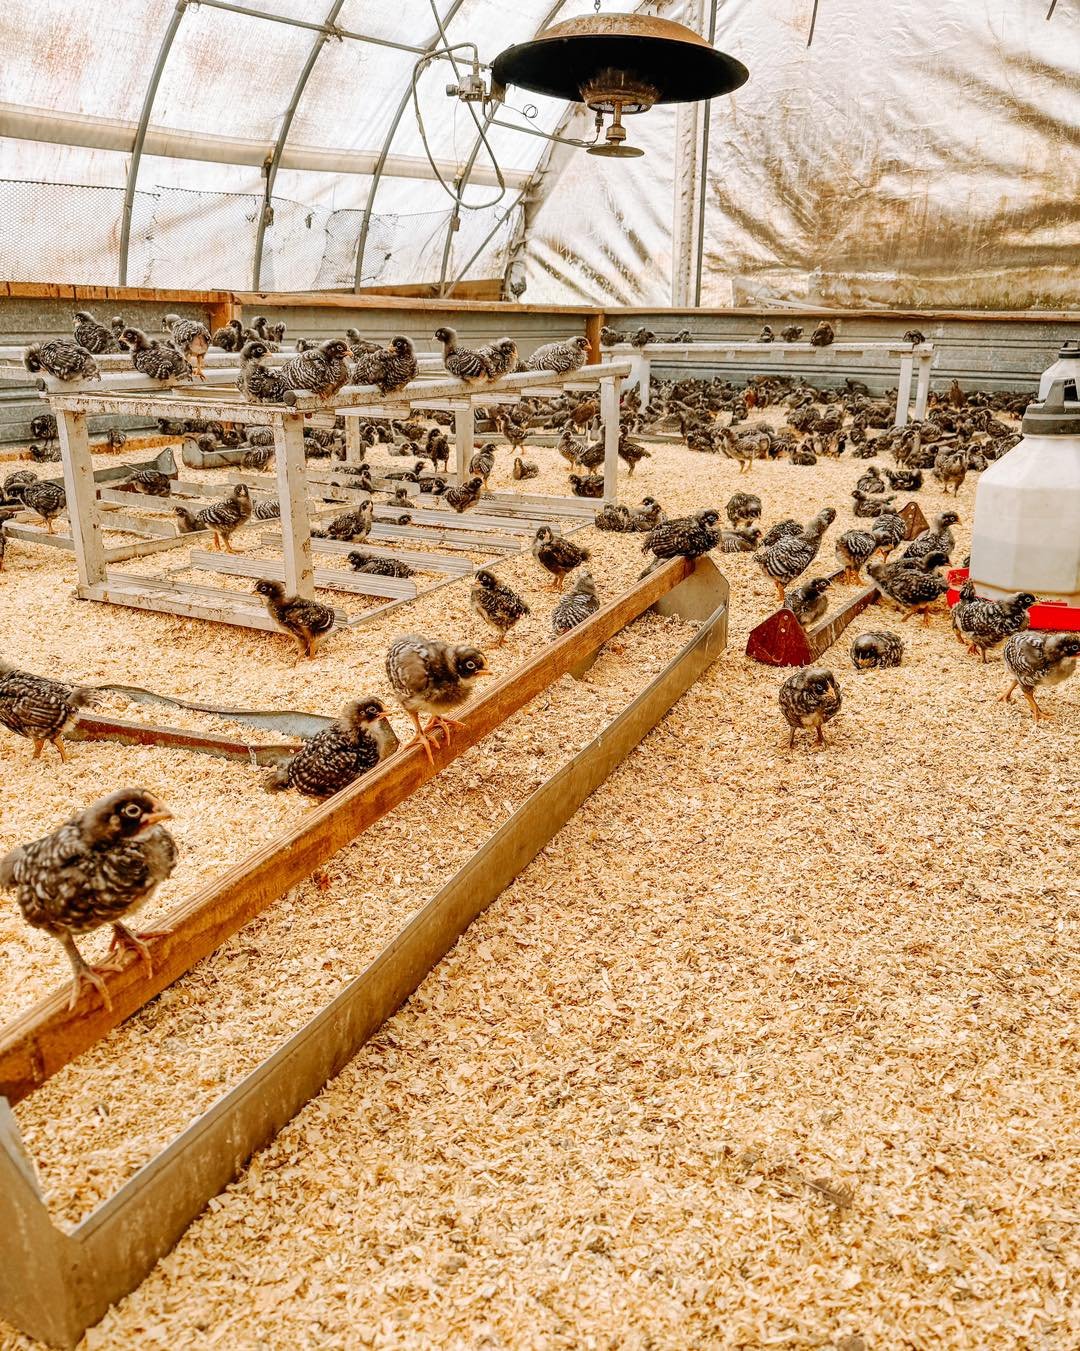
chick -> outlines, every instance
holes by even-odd
[[[539,466],[534,462],[528,461],[516,456],[513,463],[512,476],[515,481],[522,481],[539,477]]]
[[[949,510],[934,517],[930,528],[922,532],[905,547],[902,557],[906,559],[917,560],[935,552],[941,552],[950,558],[955,546],[955,539],[950,527],[961,522],[958,513]]]
[[[803,581],[788,589],[786,594],[785,607],[790,610],[804,627],[814,624],[826,613],[828,602],[826,592],[836,578],[836,575],[812,578]]]
[[[598,611],[600,603],[594,581],[589,571],[585,570],[577,576],[573,589],[560,600],[552,615],[552,629],[554,636],[558,637],[582,623]]]
[[[1019,593],[1002,602],[977,597],[973,583],[969,580],[962,586],[959,600],[952,610],[953,631],[973,656],[977,650],[985,665],[987,651],[1006,641],[1009,637],[1028,628],[1029,624],[1028,610],[1036,603],[1036,597],[1029,593]]]
[[[288,762],[275,768],[264,782],[269,792],[293,788],[310,797],[324,798],[340,791],[394,753],[400,743],[389,722],[389,715],[382,701],[375,697],[347,703],[338,721],[306,741]]]
[[[665,522],[667,518],[660,505],[655,498],[648,496],[642,500],[641,505],[632,511],[630,517],[630,528],[633,532],[646,533]]]
[[[762,539],[762,548],[768,548],[775,544],[782,538],[799,534],[802,529],[800,523],[790,518],[787,518],[771,526]]]
[[[278,373],[286,389],[309,392],[321,399],[329,399],[348,383],[350,375],[347,359],[353,354],[344,339],[329,339],[313,349],[305,350],[279,368]]]
[[[449,746],[452,727],[464,725],[446,716],[445,711],[458,706],[470,697],[476,679],[492,675],[483,653],[470,645],[457,645],[419,635],[408,635],[397,640],[391,645],[386,658],[387,675],[394,693],[414,724],[415,736],[407,746],[421,745],[432,764],[434,760],[432,747],[438,743],[435,734],[441,727]],[[420,712],[430,716],[426,728],[420,724]]]
[[[125,490],[138,494],[154,496],[169,496],[171,489],[171,481],[166,474],[158,470],[150,468],[143,468],[132,471],[121,485]]]
[[[477,475],[481,478],[484,490],[487,490],[490,477],[494,471],[496,454],[496,447],[491,443],[487,443],[472,455],[469,465],[469,475]]]
[[[845,569],[844,580],[850,583],[857,583],[861,580],[860,571],[862,567],[880,547],[877,539],[869,531],[851,530],[840,535],[836,541],[835,550],[836,557]]]
[[[293,638],[298,645],[298,657],[314,658],[322,641],[335,625],[336,617],[334,609],[313,600],[297,596],[287,597],[282,582],[261,579],[256,583],[255,592],[263,597],[269,615],[280,630]]]
[[[799,326],[790,325],[781,330],[781,338],[784,343],[796,343],[803,334],[803,328]]]
[[[587,338],[579,336],[566,341],[550,343],[537,348],[525,363],[526,369],[548,371],[563,374],[580,369],[584,364],[587,356],[591,349],[591,345]]]
[[[486,359],[492,378],[499,378],[514,371],[518,363],[518,354],[516,344],[509,337],[503,337],[494,343],[478,349],[479,354]]]
[[[618,456],[628,467],[628,478],[632,478],[637,464],[643,459],[652,457],[652,453],[626,435],[620,435],[617,451]],[[597,443],[602,447],[603,443]]]
[[[962,447],[943,447],[937,454],[933,464],[932,473],[941,483],[947,495],[950,485],[957,496],[965,480],[970,465],[967,449]]]
[[[513,589],[498,580],[494,573],[488,569],[482,569],[476,573],[470,592],[470,603],[472,608],[499,636],[496,646],[502,646],[509,631],[523,618],[530,614],[530,607]]]
[[[119,346],[113,333],[108,327],[96,320],[92,313],[83,310],[74,313],[74,329],[73,334],[75,343],[93,355],[120,351]]]
[[[737,530],[722,530],[720,540],[719,548],[722,553],[753,552],[760,546],[761,532],[759,528],[742,527]]]
[[[290,387],[279,370],[270,368],[265,364],[269,353],[269,345],[259,340],[246,342],[240,353],[240,370],[236,385],[247,399],[256,402],[283,403]]]
[[[216,550],[223,547],[226,552],[235,553],[231,546],[231,536],[251,518],[252,506],[249,491],[245,485],[237,484],[228,498],[214,502],[195,513],[186,508],[178,506],[174,509],[181,533],[207,529],[212,531],[214,536],[212,547]]]
[[[324,528],[314,529],[310,532],[312,538],[329,539],[347,542],[363,543],[370,533],[373,521],[373,502],[367,500],[333,518]]]
[[[763,546],[753,557],[765,575],[774,581],[777,591],[779,603],[783,604],[786,598],[785,588],[806,570],[817,556],[823,535],[835,519],[836,511],[829,506],[820,512],[796,535],[786,535],[770,546]]]
[[[358,573],[399,578],[409,578],[416,575],[416,570],[403,561],[395,558],[378,555],[372,555],[358,551],[352,551],[347,556],[348,565]]]
[[[445,473],[448,464],[450,452],[448,437],[437,427],[433,427],[428,431],[425,447],[425,454],[437,470],[441,463]]]
[[[733,529],[737,530],[745,526],[751,526],[760,520],[762,511],[761,499],[756,495],[743,492],[736,492],[729,500],[725,509],[725,513]]]
[[[1012,680],[1000,699],[1009,703],[1018,685],[1037,722],[1051,715],[1035,701],[1034,691],[1039,685],[1053,686],[1067,679],[1075,670],[1080,652],[1080,632],[1040,632],[1020,632],[1011,636],[1005,644],[1003,658]]]
[[[918,469],[901,468],[896,470],[885,469],[884,474],[893,490],[910,491],[918,491],[923,487],[924,479],[922,471]]]
[[[876,489],[874,493],[864,493],[857,488],[851,493],[854,501],[853,512],[855,517],[863,519],[873,519],[883,514],[894,513],[895,508],[893,495],[880,495]]]
[[[8,502],[22,502],[24,492],[27,486],[38,481],[36,473],[31,469],[16,470],[4,478],[2,488],[4,500]]]
[[[835,338],[833,327],[825,320],[821,319],[811,335],[810,344],[816,347],[825,347],[832,344]]]
[[[484,349],[467,349],[458,346],[456,330],[448,327],[441,327],[435,331],[434,340],[442,344],[444,366],[448,373],[454,377],[470,384],[494,378],[494,369],[489,356]]]
[[[78,380],[100,380],[99,369],[91,354],[74,341],[66,339],[54,339],[41,343],[34,343],[27,347],[24,354],[24,364],[31,375],[44,371],[63,381],[70,382]]]
[[[871,631],[858,636],[853,642],[850,650],[853,666],[858,670],[887,668],[900,666],[905,646],[900,636],[889,631]]]
[[[770,325],[765,323],[757,340],[762,343],[772,343],[774,340],[774,333]]]
[[[918,566],[891,569],[886,564],[875,562],[868,565],[867,570],[882,596],[896,608],[905,611],[902,622],[906,622],[914,613],[922,613],[924,624],[929,624],[929,608],[948,591],[948,582],[933,572],[922,571]]]
[[[459,514],[463,513],[479,503],[483,489],[483,479],[478,476],[473,476],[467,482],[447,488],[442,498],[452,510]]]
[[[358,357],[352,367],[352,383],[360,385],[376,385],[383,395],[401,390],[417,377],[418,365],[413,344],[409,338],[399,335],[392,340],[388,347]]]
[[[597,511],[594,517],[594,527],[605,532],[626,533],[632,530],[631,516],[628,508],[621,504],[608,504]]]
[[[183,354],[170,343],[149,338],[142,330],[130,327],[125,329],[123,335],[130,347],[133,367],[142,374],[157,381],[188,380],[193,376],[192,367]]]
[[[905,332],[902,338],[903,343],[910,343],[914,345],[920,345],[926,342],[926,338],[922,331],[916,329],[912,329]]]
[[[644,327],[640,327],[630,338],[631,345],[637,348],[642,348],[655,341],[655,334],[651,331]]]
[[[549,526],[542,526],[537,530],[532,547],[533,556],[553,577],[552,589],[562,589],[565,576],[587,561],[591,556],[589,550],[558,534]]]
[[[583,476],[573,473],[568,476],[572,492],[575,496],[594,499],[603,497],[604,492],[604,479],[602,475],[591,474]]]
[[[856,483],[856,489],[865,494],[882,494],[886,492],[886,486],[882,471],[877,466],[870,466],[860,477]]]
[[[211,344],[211,332],[201,321],[181,318],[178,314],[166,314],[162,322],[162,329],[170,334],[173,344],[192,362],[196,376],[201,380],[205,379],[203,367],[205,356]]]
[[[673,519],[657,526],[646,535],[642,545],[642,553],[654,553],[654,560],[641,576],[646,575],[663,562],[678,557],[694,559],[717,547],[720,542],[719,513],[714,509],[708,508],[699,511],[692,516]]]
[[[102,975],[115,967],[90,968],[77,948],[73,935],[89,932],[107,923],[113,925],[113,950],[135,950],[152,974],[149,941],[165,934],[132,932],[122,921],[145,905],[159,885],[171,875],[177,859],[176,843],[161,824],[172,815],[153,795],[142,789],[123,789],[101,798],[48,835],[13,850],[0,861],[0,886],[12,891],[27,923],[52,935],[62,944],[73,969],[75,983],[68,1009],[74,1008],[85,985],[97,988],[107,1009],[111,1006]]]
[[[870,531],[877,542],[877,549],[882,555],[883,559],[887,559],[890,553],[907,537],[907,525],[901,516],[894,512],[885,512],[876,517]]]
[[[842,701],[841,691],[831,671],[823,668],[807,667],[793,673],[779,689],[779,702],[781,710],[790,727],[789,748],[794,747],[796,730],[814,728],[817,743],[826,745],[823,726],[839,712]]]
[[[6,662],[0,660],[0,723],[9,730],[32,741],[34,745],[34,759],[40,758],[46,740],[56,747],[62,762],[66,760],[61,737],[75,723],[78,709],[91,705],[94,700],[93,690],[75,687],[21,670]]]
[[[22,499],[26,506],[37,514],[45,523],[47,532],[53,534],[53,522],[66,508],[66,496],[64,488],[59,484],[49,481],[33,481],[25,485],[21,492]]]
[[[243,336],[243,323],[238,319],[232,319],[225,325],[214,330],[210,345],[229,352],[239,352],[244,345]]]

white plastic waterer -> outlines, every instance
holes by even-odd
[[[1044,402],[1055,382],[1064,381],[1066,385],[1064,396],[1067,402],[1080,399],[1080,341],[1066,343],[1060,348],[1057,359],[1040,377],[1038,400]]]
[[[1080,605],[1080,401],[1065,400],[1066,380],[1054,381],[1044,402],[1029,405],[1022,422],[1022,441],[983,472],[977,488],[969,575],[979,596],[997,600],[1023,590],[1046,600],[1060,600],[1074,606]]]

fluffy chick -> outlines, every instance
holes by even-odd
[[[305,742],[290,760],[274,769],[264,783],[268,790],[277,791],[294,788],[309,797],[324,798],[340,791],[392,754],[398,747],[398,739],[389,722],[389,715],[382,701],[376,697],[348,703],[337,721]]]
[[[903,640],[896,634],[889,631],[870,631],[855,638],[851,646],[850,653],[853,665],[858,670],[876,669],[896,667],[901,664],[904,648]]]
[[[542,526],[537,530],[532,547],[533,556],[553,577],[552,589],[561,589],[566,575],[590,559],[590,551],[559,534],[551,526]]]
[[[55,746],[62,762],[66,759],[61,737],[75,723],[78,709],[92,705],[94,698],[93,690],[81,687],[75,687],[21,670],[9,663],[0,661],[0,723],[9,730],[33,742],[35,759],[39,758],[47,741]]]
[[[408,635],[395,641],[387,652],[386,669],[390,685],[415,727],[415,736],[407,746],[421,745],[432,764],[434,760],[432,747],[437,744],[437,731],[442,728],[449,746],[452,727],[462,727],[462,723],[446,716],[446,711],[463,703],[471,694],[475,680],[492,674],[481,651],[470,645],[457,645],[420,635]],[[426,726],[421,726],[420,713],[428,713],[429,720]]]
[[[965,644],[972,655],[979,653],[982,663],[986,663],[988,651],[1003,643],[1012,635],[1026,630],[1029,625],[1028,611],[1036,602],[1036,597],[1030,593],[1018,593],[1003,602],[978,597],[972,582],[968,579],[961,589],[959,602],[952,609],[952,623],[954,632],[960,641]]]
[[[1018,685],[1037,722],[1051,715],[1036,702],[1034,690],[1041,685],[1052,686],[1060,683],[1074,673],[1080,653],[1080,632],[1050,632],[1040,631],[1016,633],[1007,640],[1003,653],[1003,659],[1011,677],[1010,684],[1000,697],[1003,702],[1009,702]]]
[[[336,615],[332,608],[311,599],[286,595],[284,586],[281,582],[263,579],[256,583],[255,592],[262,597],[271,618],[279,629],[293,638],[297,644],[299,657],[314,658],[322,641],[335,625]]]
[[[530,614],[530,607],[512,588],[501,582],[490,569],[482,569],[476,573],[470,592],[470,605],[477,615],[499,635],[496,646],[501,646],[505,641],[507,633],[523,618]]]
[[[780,708],[790,727],[789,749],[794,747],[796,731],[814,729],[817,743],[826,745],[823,726],[839,712],[842,701],[841,691],[831,671],[823,668],[806,667],[792,674],[781,687],[779,693]]]
[[[584,569],[577,577],[573,589],[560,600],[552,615],[552,629],[554,636],[558,637],[582,623],[598,611],[600,604],[595,584],[590,572]]]

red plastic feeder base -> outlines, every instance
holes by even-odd
[[[1034,629],[1059,631],[1080,630],[1080,608],[1060,601],[1043,601],[1035,604],[1029,611],[1030,627]],[[956,606],[960,597],[960,587],[969,577],[969,570],[965,568],[955,568],[949,570],[946,575],[951,588],[947,591],[947,600],[950,607]]]

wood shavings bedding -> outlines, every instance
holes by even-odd
[[[793,1348],[1042,1351],[1080,1345],[1075,979],[1080,901],[1076,872],[1080,679],[1047,694],[1055,721],[1035,728],[1025,710],[996,703],[1004,672],[966,657],[941,612],[927,628],[871,607],[824,656],[845,692],[828,751],[788,750],[775,693],[786,672],[752,664],[741,653],[747,630],[772,609],[772,589],[746,555],[717,559],[733,585],[730,650],[452,951],[402,1011],[206,1212],[151,1276],[86,1338],[88,1347],[166,1348],[187,1344],[541,1349]],[[849,493],[863,463],[761,464],[741,479],[732,463],[656,444],[622,499],[653,493],[672,512],[725,501],[736,488],[762,495],[765,524],[832,504],[840,510],[814,570],[832,571],[834,537],[853,525]],[[909,649],[899,670],[855,674],[845,652],[856,633],[884,626],[902,634]],[[642,567],[634,541],[587,531],[602,589]],[[967,551],[976,474],[960,491],[957,560]],[[565,482],[551,449],[525,448],[544,468],[537,492]],[[931,479],[917,496],[928,518],[951,505]],[[503,575],[526,578],[531,561],[513,559]],[[458,587],[439,592],[439,605],[458,606]],[[204,683],[225,682],[201,656]]]

